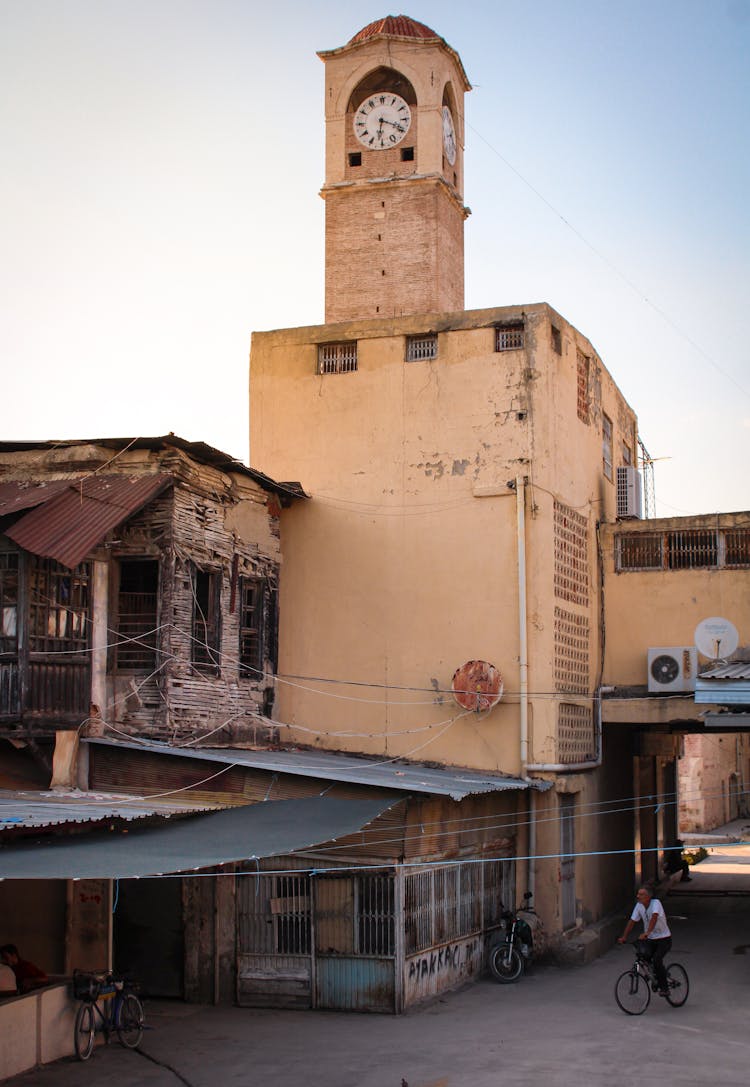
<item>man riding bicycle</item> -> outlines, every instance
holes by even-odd
[[[652,962],[658,985],[660,996],[668,996],[668,983],[666,971],[663,961],[672,944],[671,932],[668,925],[664,909],[660,901],[654,897],[648,887],[642,885],[637,892],[637,902],[622,935],[618,940],[620,944],[625,943],[634,926],[638,921],[642,922],[644,930],[639,939],[639,953],[643,958]]]

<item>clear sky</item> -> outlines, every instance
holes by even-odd
[[[750,0],[495,0],[491,2],[413,2],[400,10],[341,0],[0,0],[0,346],[4,440],[153,435],[172,431],[247,459],[247,364],[251,331],[323,322],[323,67],[315,51],[340,46],[372,19],[402,12],[430,25],[460,53],[474,90],[467,96],[466,201],[473,213],[466,226],[466,308],[547,301],[588,336],[639,416],[641,435],[655,461],[658,514],[750,510],[750,211]]]

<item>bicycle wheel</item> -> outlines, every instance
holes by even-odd
[[[686,1002],[689,992],[689,980],[685,969],[680,964],[674,963],[667,966],[668,989],[666,998],[669,1004],[675,1007],[680,1007]]]
[[[144,1017],[141,1002],[134,993],[126,993],[120,1002],[116,1015],[116,1027],[119,1039],[122,1045],[132,1049],[137,1048],[142,1038]]]
[[[76,1014],[74,1030],[74,1046],[77,1057],[82,1061],[88,1060],[93,1050],[95,1035],[95,1028],[94,1007],[89,1003],[81,1003]]]
[[[628,1015],[641,1015],[649,1005],[651,997],[650,984],[636,970],[629,970],[620,975],[615,986],[615,995],[618,1006]]]
[[[507,944],[502,944],[491,950],[489,961],[490,970],[494,979],[502,983],[516,982],[523,972],[523,961],[518,951],[514,948],[508,948]]]

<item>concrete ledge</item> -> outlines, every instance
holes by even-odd
[[[0,1002],[0,1081],[73,1053],[73,1031],[77,1002],[70,995],[69,982],[55,984]]]
[[[623,929],[627,911],[608,916],[582,930],[563,937],[559,945],[550,952],[552,960],[562,965],[583,965],[592,961],[606,952],[613,946]]]

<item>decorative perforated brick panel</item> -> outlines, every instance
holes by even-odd
[[[578,694],[589,694],[589,621],[587,616],[576,614],[556,606],[554,610],[554,675],[556,691]]]
[[[589,358],[577,349],[577,410],[578,418],[588,425],[590,421],[589,412]]]
[[[587,607],[589,598],[588,524],[586,518],[571,508],[555,500],[554,505],[555,550],[554,587],[555,596],[566,601]]]
[[[560,703],[558,710],[558,763],[571,764],[589,761],[595,757],[595,741],[593,723],[593,712],[591,707],[568,703]]]

